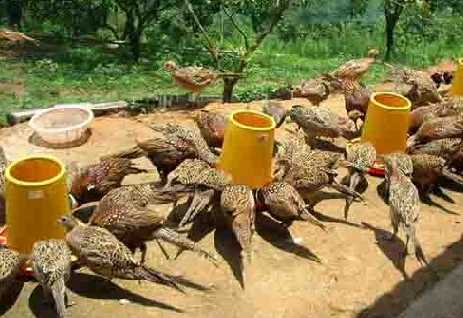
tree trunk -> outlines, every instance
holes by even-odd
[[[394,36],[395,28],[397,24],[397,20],[392,18],[387,18],[386,16],[386,54],[385,58],[387,62],[388,61],[390,60],[392,56],[392,52],[394,51],[394,44],[395,46],[394,39],[395,41]]]
[[[21,27],[22,18],[23,14],[23,1],[21,0],[8,0],[6,4],[6,6],[8,17],[8,23],[10,28],[14,29],[18,28],[19,30]]]
[[[223,97],[223,101],[224,103],[228,103],[232,102],[234,88],[238,81],[238,78],[234,77],[225,77],[223,78],[224,84]]]
[[[130,48],[132,55],[133,60],[136,62],[139,60],[140,56],[141,48],[140,50],[141,42],[141,32],[137,31],[139,30],[135,30],[130,33],[129,34],[129,38]]]

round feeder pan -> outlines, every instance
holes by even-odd
[[[368,173],[373,176],[378,177],[384,177],[385,175],[385,171],[384,164],[382,160],[377,159],[372,167],[369,168]],[[352,139],[348,144],[347,142],[346,147],[348,147],[353,144],[359,143],[362,140],[359,138],[354,138],[356,139]]]

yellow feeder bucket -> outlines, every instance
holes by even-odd
[[[450,93],[454,96],[463,96],[463,58],[458,59],[458,65],[457,70],[454,75],[453,81]]]
[[[241,184],[256,188],[260,187],[271,182],[272,178],[272,160],[274,141],[274,131],[276,125],[272,117],[256,111],[246,110],[241,110],[233,113],[227,126],[224,139],[223,150],[219,163],[219,167],[226,172],[230,173],[235,184]]]
[[[404,151],[406,148],[406,143],[409,124],[409,117],[411,106],[410,100],[399,94],[388,92],[376,92],[371,95],[362,135],[362,141],[367,142],[371,142],[375,147],[378,154],[385,154],[397,151]]]
[[[31,156],[14,162],[7,167],[5,175],[6,185],[6,218],[8,229],[8,246],[23,253],[29,253],[36,241],[53,238],[60,239],[64,238],[64,231],[57,221],[64,214],[69,213],[70,209],[64,166],[60,161],[53,157],[45,156]]]

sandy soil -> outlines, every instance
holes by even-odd
[[[433,196],[434,205],[423,205],[418,234],[430,264],[428,268],[422,268],[415,259],[410,257],[403,263],[399,255],[404,243],[400,241],[390,242],[384,239],[390,230],[388,210],[378,193],[382,179],[369,177],[369,186],[365,194],[367,200],[366,205],[359,203],[352,205],[349,222],[343,220],[344,199],[326,200],[315,206],[320,218],[330,229],[324,232],[308,224],[296,223],[288,231],[264,216],[258,218],[254,243],[254,260],[246,275],[244,290],[240,285],[237,264],[238,251],[230,233],[223,230],[210,231],[200,243],[201,247],[219,254],[220,263],[218,268],[196,255],[186,252],[176,260],[165,260],[156,244],[151,244],[148,263],[164,271],[185,277],[208,289],[188,288],[185,295],[158,285],[114,280],[110,282],[82,270],[75,274],[68,285],[70,299],[76,304],[68,309],[70,316],[91,318],[114,317],[356,317],[395,317],[419,294],[452,269],[463,258],[462,231],[460,212],[463,197],[461,193],[444,190],[456,203],[450,203],[437,196]],[[96,161],[98,157],[131,146],[136,138],[147,138],[153,133],[144,124],[176,121],[191,124],[191,111],[170,110],[128,119],[115,116],[96,119],[92,127],[92,134],[85,145],[70,149],[49,149],[30,144],[32,131],[25,124],[0,130],[0,141],[10,159],[30,153],[52,153],[68,163],[75,161],[84,164]],[[43,304],[41,291],[35,282],[27,282],[12,293],[12,300],[0,306],[0,316],[11,317],[53,317],[53,310]],[[343,114],[343,98],[335,96],[324,103],[324,106]],[[213,104],[206,108],[225,112],[248,106],[243,104],[225,105]],[[153,180],[157,176],[153,173],[126,179],[127,183]],[[288,107],[297,103],[308,104],[303,99],[284,102]],[[252,108],[261,108],[261,101],[248,105]],[[322,263],[312,261],[313,253],[321,259]],[[285,133],[283,129],[277,133],[281,139]],[[167,212],[170,206],[162,206],[161,210]],[[169,254],[174,255],[174,249],[168,247]],[[140,165],[147,165],[146,160],[141,160]]]

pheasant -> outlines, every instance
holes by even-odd
[[[428,142],[424,144],[417,145],[413,147],[407,149],[407,152],[411,154],[427,154],[441,157],[447,160],[449,160],[459,151],[462,140],[461,138],[442,138],[444,139],[439,139]]]
[[[420,107],[413,110],[410,114],[410,123],[409,130],[412,134],[417,131],[425,121],[440,117],[445,117],[458,115],[461,111],[460,106],[454,101],[447,101],[442,103],[426,106]]]
[[[216,81],[218,77],[217,73],[211,70],[201,67],[178,67],[174,61],[167,61],[164,65],[165,70],[166,70],[170,73],[176,84],[186,90],[190,91],[195,97],[199,96],[204,89],[212,84]]]
[[[15,251],[14,251],[0,245],[0,299],[5,296],[9,289],[14,283],[21,269],[27,261],[27,257],[24,256]]]
[[[110,279],[116,278],[128,280],[146,280],[151,282],[169,286],[181,291],[174,279],[174,278],[150,268],[135,261],[130,250],[110,232],[103,228],[84,224],[71,216],[63,216],[59,221],[64,227],[67,232],[66,237],[66,241],[74,255],[78,257],[80,263],[88,268],[97,274]]]
[[[287,115],[287,112],[285,108],[279,103],[268,101],[264,106],[262,111],[266,114],[270,115],[274,120],[277,128],[281,127],[284,123]]]
[[[220,203],[221,211],[225,218],[229,227],[231,228],[236,238],[242,249],[241,255],[243,260],[247,259],[248,263],[251,259],[252,255],[252,241],[255,225],[255,203],[252,191],[249,187],[242,185],[230,185],[225,188],[220,197]]]
[[[428,73],[421,71],[414,70],[405,68],[399,69],[394,67],[392,71],[393,77],[397,80],[402,82],[410,86],[410,88],[406,93],[405,91],[405,96],[411,100],[414,109],[415,108],[429,104],[438,103],[442,102],[442,97],[438,91],[437,86],[431,78]]]
[[[276,219],[284,224],[288,227],[291,225],[294,220],[301,220],[309,222],[325,230],[327,228],[310,214],[302,197],[293,186],[285,182],[274,182],[261,188],[256,191],[256,197],[258,204],[264,206],[269,213]]]
[[[198,214],[212,203],[214,196],[216,192],[221,192],[226,186],[230,184],[232,180],[231,176],[217,169],[209,167],[206,163],[200,160],[195,160],[187,159],[168,175],[165,189],[168,191],[174,191],[189,192],[193,194],[193,197],[190,206],[179,224],[179,227],[183,227],[187,223],[192,221]]]
[[[79,203],[85,203],[99,200],[112,189],[118,188],[125,177],[130,174],[135,174],[148,172],[147,170],[138,168],[128,159],[122,158],[108,158],[102,160],[98,163],[86,167],[76,175],[73,179],[71,187],[71,193]]]
[[[50,295],[54,300],[57,312],[59,318],[64,318],[66,310],[66,288],[65,284],[70,277],[71,269],[71,252],[65,241],[52,239],[54,240],[40,241],[35,243],[33,247],[31,258],[34,276],[41,285],[45,295],[50,299]]]
[[[293,90],[293,97],[299,97],[306,98],[310,101],[312,105],[317,106],[322,102],[328,98],[330,93],[330,89],[326,81],[321,77],[308,80],[303,80],[300,85],[296,86]]]
[[[130,249],[134,253],[137,248],[141,250],[142,254],[141,259],[141,264],[144,264],[147,249],[146,242],[157,239],[166,241],[184,249],[191,250],[209,259],[214,260],[212,256],[198,247],[195,243],[181,236],[176,232],[166,226],[165,221],[156,210],[150,208],[149,204],[160,203],[159,198],[153,191],[150,185],[137,185],[123,187],[114,190],[108,193],[100,202],[96,210],[92,215],[90,219],[89,224],[107,229]]]
[[[196,123],[200,130],[201,134],[207,143],[210,147],[221,148],[224,140],[225,129],[227,124],[227,119],[223,115],[205,110],[200,110],[194,118]]]
[[[348,79],[338,79],[336,78],[331,82],[333,86],[340,89],[343,93],[345,100],[345,105],[347,114],[349,119],[353,120],[357,126],[357,119],[365,120],[365,116],[367,112],[369,102],[372,91],[368,88],[360,84],[359,82]]]
[[[390,216],[393,232],[391,239],[395,239],[400,225],[405,232],[406,238],[404,257],[409,251],[414,253],[419,262],[426,263],[422,248],[416,235],[416,229],[419,219],[420,203],[418,191],[414,184],[398,169],[396,161],[392,161],[390,181]],[[410,248],[409,247],[409,242],[411,243]]]
[[[417,186],[423,196],[427,195],[437,183],[439,177],[443,176],[447,178],[460,185],[463,185],[463,178],[449,171],[446,165],[445,159],[437,156],[424,154],[418,154],[414,155],[410,155],[413,163],[413,175],[412,180]]]
[[[218,158],[212,153],[203,137],[197,132],[191,129],[172,124],[167,125],[151,127],[156,131],[160,132],[163,136],[136,142],[137,146],[131,148],[115,154],[110,155],[113,157],[127,158],[131,159],[146,156],[158,170],[162,181],[166,181],[167,175],[186,159],[190,159],[197,158],[205,161],[210,165],[214,165]]]
[[[367,72],[372,64],[375,63],[376,59],[380,52],[376,49],[369,50],[366,58],[356,59],[350,60],[331,73],[328,74],[333,77],[343,79],[347,79],[355,81],[359,81],[363,75]]]
[[[385,178],[385,187],[386,187],[384,192],[386,196],[387,200],[389,200],[390,179],[392,172],[392,167],[394,161],[398,169],[405,177],[411,178],[413,173],[413,163],[411,157],[407,154],[399,152],[394,152],[384,156]]]
[[[311,142],[316,137],[324,137],[333,138],[344,137],[348,139],[352,139],[356,136],[357,132],[353,126],[353,122],[346,118],[339,116],[325,108],[310,106],[312,107],[293,106],[289,113],[290,117],[308,136]]]
[[[362,180],[366,180],[364,175],[373,165],[376,160],[376,150],[372,144],[368,142],[364,143],[354,144],[346,148],[346,157],[348,165],[348,177],[349,189],[354,192],[355,190]],[[354,199],[354,196],[350,195],[346,198],[346,203],[344,211],[345,220],[348,218],[348,212],[351,205]]]
[[[407,141],[407,148],[412,148],[419,144],[426,143],[435,140],[447,138],[462,137],[463,133],[463,114],[458,115],[432,119],[424,122],[414,135],[410,137]]]

